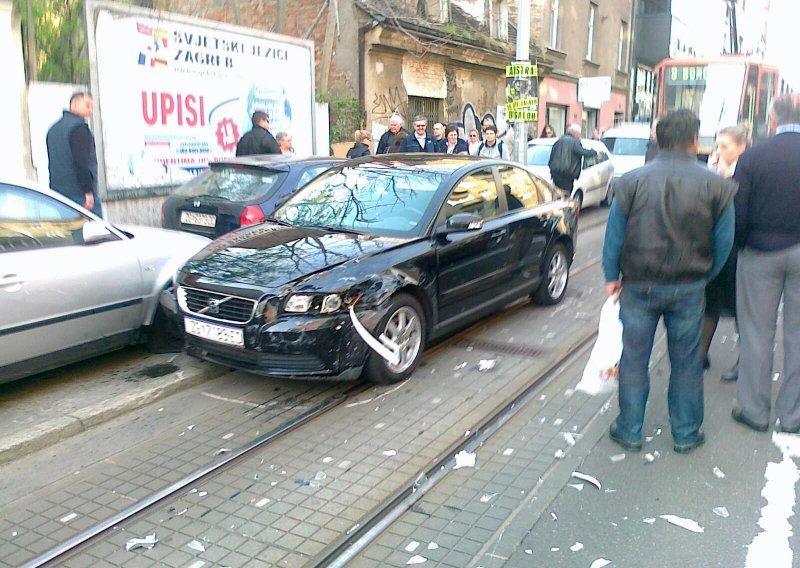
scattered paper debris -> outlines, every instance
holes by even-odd
[[[226,453],[230,453],[232,450],[228,448],[220,448],[220,449],[215,452],[214,452],[213,456],[218,456]]]
[[[577,552],[583,549],[584,545],[580,542],[577,542],[569,548],[573,552]]]
[[[376,429],[380,429],[384,428],[386,424],[382,422],[378,423],[373,427]]]
[[[611,407],[611,403],[608,401],[601,406],[600,413],[604,415],[605,414],[609,411]]]
[[[780,377],[780,373],[774,373],[773,378],[772,377],[773,382],[777,382],[778,381]]]
[[[560,418],[558,418],[553,421],[553,425],[557,427],[561,426],[564,422],[564,420]]]
[[[427,483],[428,479],[426,474],[423,470],[417,477],[414,482],[412,489],[412,493],[419,489],[423,484]]]
[[[571,388],[569,388],[564,391],[564,396],[566,399],[570,399],[574,394],[575,393],[575,389]]]
[[[187,544],[188,547],[198,552],[205,552],[205,547],[202,543],[197,540],[193,540]]]
[[[325,457],[324,459],[323,457],[322,463],[328,464],[332,462],[333,460],[333,458],[331,457]]]
[[[660,456],[661,455],[659,451],[655,451],[651,453],[649,452],[644,455],[644,459],[647,464],[652,463],[657,460]]]
[[[594,561],[590,566],[590,568],[603,568],[611,564],[611,561],[608,560],[603,558],[599,558]]]
[[[439,548],[439,546],[437,543],[432,541],[432,542],[429,543],[427,547],[428,550],[435,550]]]
[[[67,523],[77,518],[78,514],[73,512],[65,516],[60,519],[60,522],[65,523]]]
[[[17,531],[13,531],[11,535],[12,537],[12,538],[17,536],[18,534],[18,532]]]
[[[323,473],[321,471],[316,474],[314,478],[309,484],[312,487],[316,488],[321,486],[321,482],[328,478],[324,471]]]
[[[188,431],[189,430],[193,430],[195,426],[194,424],[187,426]]]
[[[498,493],[494,493],[492,494],[485,494],[480,498],[480,502],[484,503],[488,503],[491,499],[498,495]]]
[[[653,436],[646,436],[644,439],[646,443],[649,443],[653,441]]]
[[[643,519],[643,522],[647,524],[653,524],[657,521],[656,520],[655,518],[647,518]]]
[[[496,365],[496,360],[480,360],[478,366],[478,370],[482,372],[488,371],[493,369]]]
[[[552,552],[556,552],[560,551],[560,548],[558,547],[551,547],[550,551]]]
[[[693,532],[698,533],[704,533],[704,528],[695,521],[690,519],[680,517],[673,515],[660,515],[660,518],[672,524]]]
[[[559,449],[554,453],[554,457],[557,459],[563,459],[565,456],[565,454],[563,450],[562,449]]]
[[[413,565],[422,564],[426,562],[427,560],[428,559],[419,555],[415,555],[408,560],[406,564],[409,565]]]
[[[556,513],[553,510],[552,512],[551,510],[550,515],[553,521],[558,521],[558,517]]]
[[[719,479],[723,479],[725,478],[725,474],[724,473],[720,468],[715,466],[712,471],[715,476]]]
[[[199,497],[203,497],[208,495],[208,492],[206,491],[200,491],[198,494]]]
[[[529,555],[531,555],[533,554],[533,550],[531,549],[525,549],[525,551],[524,552]]]
[[[507,448],[503,453],[504,456],[511,456],[514,452],[515,450],[512,448]]]
[[[470,345],[466,347],[466,351],[469,352],[470,352],[474,350],[474,346],[472,345]]]
[[[139,548],[151,549],[157,544],[158,540],[156,532],[153,533],[142,538],[135,538],[129,539],[126,543],[126,551],[130,551]]]
[[[382,452],[382,455],[388,457],[392,457],[398,454],[396,450],[387,450]]]
[[[456,366],[455,366],[453,370],[456,371],[463,369],[467,366],[468,362],[464,362],[460,364]]]
[[[580,484],[569,484],[569,486],[575,489],[580,492],[581,491],[584,489],[584,484],[582,483],[578,483]]]
[[[661,428],[657,428],[655,431],[655,435],[658,436],[660,436],[662,432],[662,430]]]
[[[599,490],[603,489],[602,488],[600,481],[595,477],[576,471],[572,471],[572,477],[588,482],[595,486]]]
[[[276,481],[272,481],[271,483],[270,481],[270,486],[273,487],[274,487],[279,483]]]
[[[268,498],[263,498],[254,505],[259,508],[263,508],[266,504],[270,502],[270,499]]]
[[[227,440],[233,438],[235,434],[231,432],[223,436],[222,437],[223,440]]]
[[[726,507],[717,507],[713,509],[714,514],[723,518],[727,518],[730,516],[729,512]]]
[[[547,417],[541,417],[539,420],[539,424],[545,424],[547,420]]]
[[[604,492],[608,494],[612,493],[616,493],[618,491],[615,489],[605,489]]]
[[[412,541],[403,549],[407,552],[411,553],[416,551],[420,544],[418,541]]]
[[[158,412],[162,412],[164,411],[164,407],[160,407],[158,410]]]
[[[626,453],[620,453],[622,454],[617,454],[610,457],[611,462],[616,463],[623,461],[626,457]]]
[[[539,401],[543,401],[546,400],[547,396],[544,394],[539,397]]]
[[[476,463],[476,454],[468,452],[461,450],[455,457],[455,462],[454,470],[466,467],[475,467]]]
[[[569,446],[574,446],[576,445],[576,441],[575,437],[572,433],[566,432],[562,432],[562,436]]]

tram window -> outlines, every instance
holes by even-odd
[[[749,64],[748,68],[743,108],[742,118],[750,124],[754,123],[756,108],[756,100],[758,80],[758,67]]]

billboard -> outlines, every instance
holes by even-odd
[[[312,154],[314,150],[314,76],[313,43],[305,41],[212,22],[105,3],[86,7],[93,26],[93,88],[102,137],[99,141],[106,192],[177,185],[206,168],[209,162],[233,156],[238,139],[251,128],[251,114],[256,110],[265,110],[271,118],[270,130],[274,134],[284,130],[292,135],[297,154]]]

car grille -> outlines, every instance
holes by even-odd
[[[251,321],[257,303],[255,300],[187,287],[181,287],[184,297],[179,299],[183,300],[181,307],[190,312],[212,319],[229,322],[244,323]]]
[[[201,356],[206,357],[217,363],[240,369],[263,373],[287,376],[297,375],[330,374],[331,372],[319,358],[312,354],[304,353],[287,353],[259,352],[246,349],[238,349],[228,347],[193,337],[187,337],[190,354],[198,350],[202,352]]]

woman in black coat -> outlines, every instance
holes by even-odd
[[[372,136],[367,130],[356,130],[354,134],[354,145],[347,153],[347,158],[352,159],[370,155],[370,149],[369,145],[372,141]]]
[[[452,126],[447,126],[445,132],[445,139],[446,143],[443,147],[444,153],[451,154],[469,154],[467,142],[458,137],[458,131],[456,127]]]

